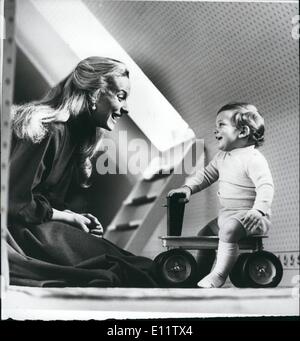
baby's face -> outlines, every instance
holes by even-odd
[[[215,136],[218,142],[218,148],[221,150],[226,151],[230,151],[238,147],[239,138],[240,130],[237,129],[233,124],[231,120],[233,113],[232,111],[221,111],[217,116],[216,121],[216,125]]]

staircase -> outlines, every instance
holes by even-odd
[[[182,169],[185,161],[192,159],[195,145],[203,142],[190,140],[180,152],[176,151],[176,156],[174,162],[166,167],[162,167],[150,176],[145,176],[140,179],[133,188],[131,192],[123,202],[118,212],[113,220],[106,230],[105,237],[120,247],[131,252],[138,254],[142,251],[147,242],[166,213],[164,206],[166,203],[166,195],[172,189],[180,186],[183,184],[187,174]]]

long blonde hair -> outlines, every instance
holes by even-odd
[[[64,122],[68,120],[77,120],[81,114],[90,113],[91,101],[92,96],[97,92],[105,93],[114,77],[123,76],[129,77],[129,73],[125,65],[121,62],[115,59],[100,57],[90,57],[81,61],[70,74],[57,85],[50,90],[41,100],[18,106],[12,106],[12,128],[17,137],[24,139],[28,139],[35,143],[39,143],[47,135],[52,122]],[[81,186],[87,187],[92,171],[92,159],[96,154],[102,134],[102,128],[93,127],[93,131],[89,131],[85,139],[78,150],[78,161]]]

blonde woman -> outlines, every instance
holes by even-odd
[[[65,207],[65,198],[73,178],[80,186],[87,187],[92,171],[92,160],[96,153],[103,129],[111,131],[122,116],[128,114],[127,101],[130,91],[129,73],[124,64],[111,58],[91,57],[81,61],[71,73],[45,96],[42,100],[12,108],[12,145],[10,166],[9,227],[9,259],[11,284],[35,286],[116,286],[151,287],[156,286],[153,269],[153,263],[150,259],[133,255],[117,247],[102,237],[103,231],[101,224],[96,217],[88,213],[76,213]]]

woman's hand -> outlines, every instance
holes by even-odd
[[[89,213],[83,213],[82,215],[87,218],[90,219],[91,222],[89,226],[88,224],[89,232],[96,237],[103,237],[103,228],[101,224],[97,218],[98,217],[96,217]]]
[[[186,203],[189,202],[190,198],[192,194],[191,188],[187,186],[182,186],[182,187],[175,189],[171,190],[168,194],[167,197],[177,196],[180,198],[179,201],[180,202]]]
[[[76,213],[70,210],[64,210],[63,213],[65,213],[65,221],[74,226],[79,228],[85,232],[89,233],[90,229],[89,226],[91,223],[90,219],[81,214]]]
[[[96,217],[91,214],[87,213],[80,214],[72,211],[70,210],[58,211],[60,210],[53,209],[53,213],[52,220],[57,220],[66,222],[78,228],[79,228],[85,232],[93,234],[94,236],[101,237],[103,236],[103,228],[101,224]]]
[[[252,209],[248,211],[245,216],[242,220],[243,224],[247,231],[251,232],[252,230],[260,225],[262,220],[263,214],[259,211],[255,209]]]

